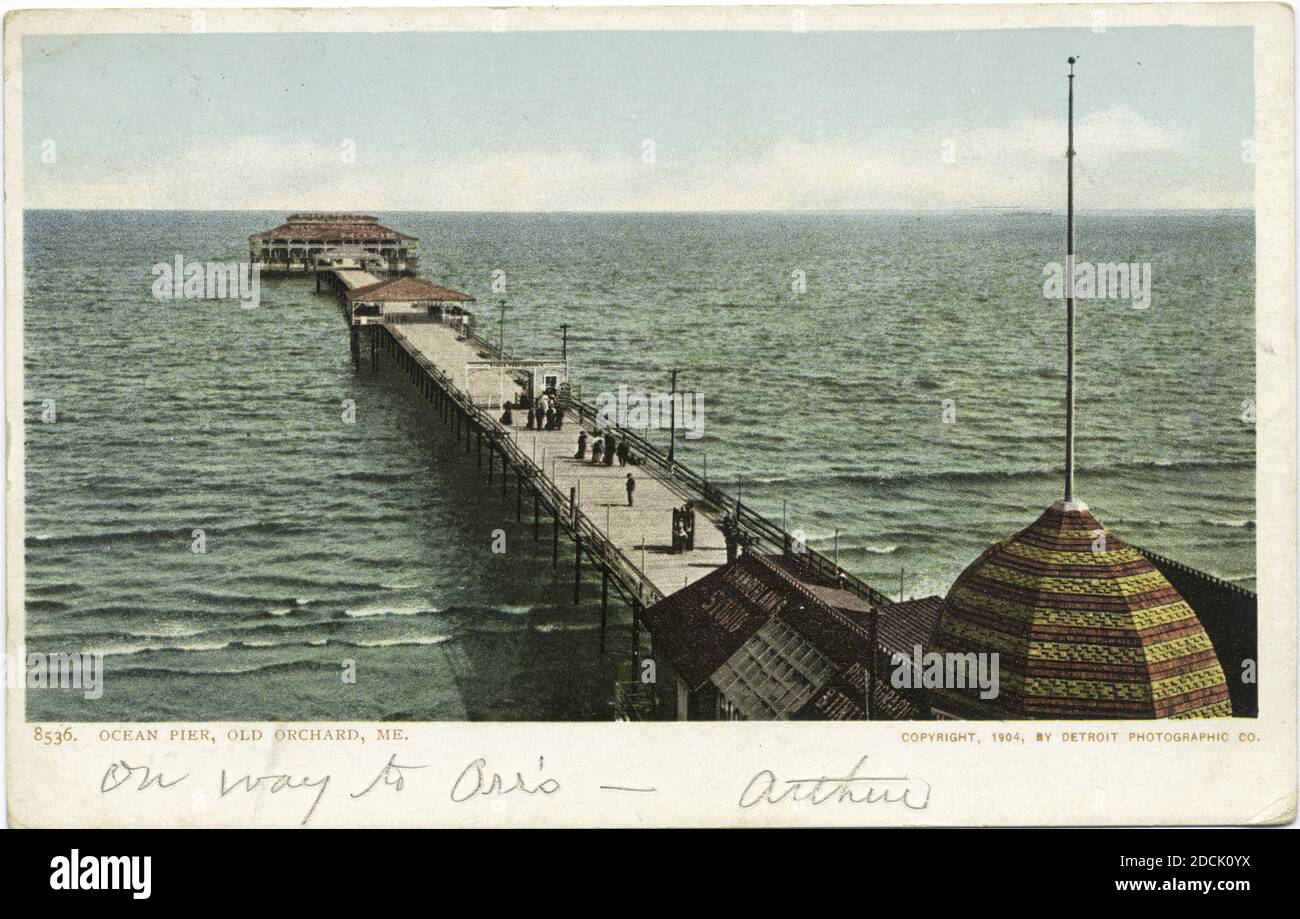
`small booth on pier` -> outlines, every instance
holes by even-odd
[[[466,362],[464,381],[467,392],[475,393],[481,390],[470,387],[471,379],[486,374],[494,374],[497,380],[495,407],[501,407],[507,402],[517,405],[530,405],[544,393],[554,396],[562,396],[568,393],[567,366],[562,360],[548,359],[510,359],[506,360],[483,360]]]

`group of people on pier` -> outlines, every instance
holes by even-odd
[[[527,405],[526,429],[531,430],[545,431],[562,430],[565,410],[552,390],[547,389],[534,403]],[[500,419],[501,424],[508,426],[513,425],[513,403],[506,403]]]
[[[526,425],[526,429],[544,430],[549,431],[562,429],[564,414],[564,408],[558,404],[558,400],[549,390],[541,395],[536,404],[530,407]]]
[[[675,554],[695,550],[695,511],[692,502],[688,501],[683,507],[673,508],[672,541],[672,550]]]
[[[619,441],[611,432],[597,433],[591,448],[591,464],[598,465],[612,466],[616,458],[620,466],[626,466],[629,461],[636,462],[632,457],[630,448],[626,439]],[[588,437],[586,432],[582,431],[579,437],[574,459],[585,460],[587,456]]]

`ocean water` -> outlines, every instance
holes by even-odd
[[[92,703],[71,692],[28,693],[29,718],[73,720],[210,719],[609,719],[616,666],[630,655],[628,611],[614,610],[607,654],[598,654],[599,584],[592,578],[575,608],[567,551],[553,573],[547,525],[540,541],[472,468],[398,373],[353,372],[338,302],[307,279],[263,279],[261,308],[247,311],[233,301],[154,301],[153,263],[244,259],[247,235],[280,222],[282,213],[33,212],[25,216],[26,597],[28,651],[104,651],[105,695]],[[1043,264],[1061,260],[1064,221],[1058,214],[982,211],[954,213],[649,215],[390,214],[380,219],[420,238],[424,277],[473,293],[486,336],[496,339],[503,307],[505,345],[516,352],[559,352],[560,323],[568,323],[573,378],[589,401],[602,391],[667,389],[669,368],[680,367],[679,387],[704,394],[704,437],[678,442],[677,455],[753,506],[808,533],[809,542],[890,595],[941,593],[986,544],[1028,523],[1062,492],[1063,307],[1042,297]],[[1149,262],[1155,275],[1150,309],[1104,300],[1079,304],[1077,494],[1122,538],[1254,588],[1255,438],[1242,404],[1254,397],[1254,218],[1252,212],[1087,213],[1078,217],[1079,260]],[[491,530],[506,529],[509,551],[493,555]],[[356,400],[356,424],[342,423],[343,400]],[[207,552],[190,551],[196,528],[204,530]],[[505,272],[505,294],[491,291],[494,271]],[[56,405],[56,423],[41,423],[48,399]],[[354,661],[356,682],[344,682],[344,661]]]

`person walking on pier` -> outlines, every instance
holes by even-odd
[[[534,407],[530,405],[528,409],[526,427],[527,430],[534,430],[535,412]]]
[[[618,444],[617,451],[618,460],[621,467],[626,467],[630,451],[627,440],[625,439]]]
[[[582,460],[586,458],[587,442],[587,435],[585,431],[581,431],[577,444],[577,450],[575,454],[575,459]]]
[[[634,497],[633,499],[636,484],[632,474],[628,472],[626,479],[626,485],[627,501],[628,507],[634,506]]]
[[[686,551],[687,542],[686,515],[684,510],[674,509],[674,521],[673,544],[674,552],[679,554]]]
[[[611,434],[607,434],[606,438],[604,462],[605,466],[612,466],[615,458],[617,440]]]
[[[545,430],[551,431],[556,429],[556,411],[553,405],[548,405],[545,416],[546,420]]]
[[[683,508],[684,538],[685,551],[694,551],[695,547],[695,530],[696,516],[692,501],[688,501]]]
[[[512,426],[513,422],[512,413],[512,407],[511,403],[507,402],[504,407],[504,411],[499,420],[502,425],[507,426]]]
[[[600,464],[603,460],[603,439],[597,436],[593,444],[592,451],[592,464]]]
[[[557,406],[555,414],[555,430],[562,430],[562,428],[565,411],[564,406]]]

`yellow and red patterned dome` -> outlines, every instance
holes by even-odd
[[[1017,719],[1203,718],[1232,716],[1226,679],[1213,647],[1196,614],[1164,576],[1134,548],[1105,531],[1081,501],[1057,501],[1030,526],[1006,540],[993,544],[957,578],[947,595],[931,649],[941,653],[999,653],[999,698],[981,703],[977,691],[943,690],[942,697],[966,707],[965,716]]]

